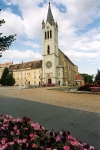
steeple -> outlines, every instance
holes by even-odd
[[[52,21],[53,17],[50,5],[50,0],[49,2],[49,6],[48,10],[47,21],[45,22],[50,22],[48,23],[52,24]]]

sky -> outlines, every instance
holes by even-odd
[[[78,66],[79,73],[86,73],[91,75],[97,73],[97,69],[100,69],[100,0],[51,0],[50,3],[52,12],[54,19],[58,24],[58,33],[59,45],[59,49],[65,53],[74,64]],[[42,59],[42,19],[46,22],[49,3],[49,0],[0,0],[0,9],[2,10],[0,13],[0,20],[3,19],[7,22],[0,27],[0,33],[3,33],[3,36],[5,36],[17,34],[16,39],[12,44],[8,50],[2,53],[2,57],[0,59],[0,63],[11,62],[13,61],[14,64],[18,63],[31,61],[38,60]]]

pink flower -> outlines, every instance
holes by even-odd
[[[18,134],[20,133],[19,128],[16,133],[16,135],[20,135]]]
[[[40,146],[41,149],[44,149],[44,146]]]
[[[52,148],[46,148],[46,150],[52,150]]]
[[[24,138],[22,141],[24,142],[22,143],[26,143],[27,139]]]
[[[17,125],[15,125],[14,128],[14,130],[17,130]]]
[[[6,141],[3,139],[2,141],[1,139],[1,144],[3,144],[4,145]]]
[[[14,135],[14,132],[12,131],[11,130],[10,135]]]
[[[29,136],[32,138],[33,136],[34,138],[34,134],[32,132]]]
[[[9,142],[9,145],[14,145],[14,142]]]
[[[30,146],[29,145],[29,143],[26,143],[26,147]]]
[[[28,130],[27,126],[26,128],[23,129]]]
[[[56,142],[60,141],[60,137],[58,135],[56,138]]]
[[[37,145],[36,144],[32,144],[32,148],[35,148]]]
[[[65,149],[63,150],[70,150],[70,148],[71,147],[67,146],[62,147]]]
[[[74,146],[78,146],[79,144],[79,142],[77,141],[71,141],[71,144]]]

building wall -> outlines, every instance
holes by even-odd
[[[74,84],[74,79],[75,81],[76,76],[78,73],[78,67],[73,64],[70,60],[69,57],[68,59],[66,55],[65,57],[65,54],[61,51],[59,49],[59,66],[60,64],[63,68],[63,85],[64,83],[65,85],[67,80],[68,84]]]
[[[15,83],[16,81],[15,85],[19,85],[20,83],[20,82],[24,85],[26,81],[28,81],[30,85],[37,85],[41,84],[41,68],[39,69],[33,69],[28,68],[24,69],[18,70],[13,70],[13,76],[15,79]]]

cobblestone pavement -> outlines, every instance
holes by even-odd
[[[65,107],[78,109],[80,110],[84,110],[86,111],[100,113],[100,95],[96,94],[85,94],[69,93],[60,91],[48,90],[47,89],[49,88],[42,88],[26,89],[20,89],[17,87],[12,88],[11,86],[10,88],[8,87],[6,88],[0,87],[0,95],[2,95],[10,97],[14,97],[21,98],[25,99],[39,102],[43,103],[47,103],[48,104],[61,106]]]

